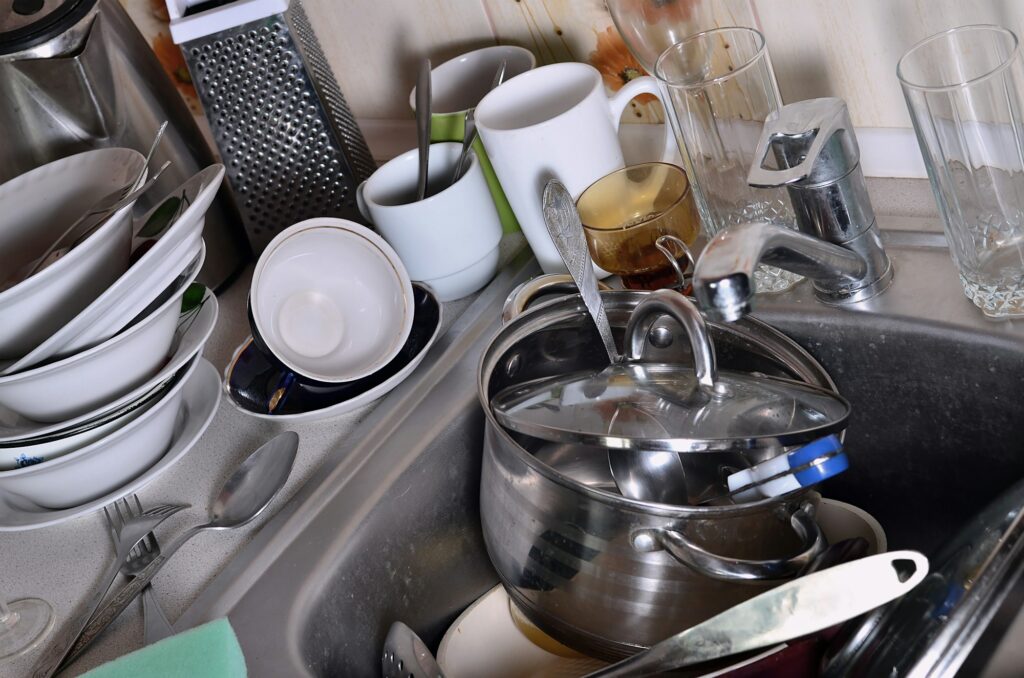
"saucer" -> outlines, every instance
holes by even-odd
[[[238,347],[224,374],[224,387],[230,402],[246,415],[277,421],[310,421],[339,415],[356,409],[386,394],[404,380],[418,366],[438,337],[442,324],[442,308],[431,290],[424,285],[413,283],[414,318],[411,332],[395,358],[375,373],[354,381],[334,384],[311,381],[290,372],[258,349],[251,337]]]
[[[144,383],[123,396],[92,411],[70,420],[53,423],[41,423],[20,416],[0,406],[0,447],[27,444],[51,438],[64,436],[90,429],[125,414],[171,379],[180,369],[202,350],[214,327],[218,316],[218,303],[215,295],[207,288],[196,312],[195,308],[184,311],[179,318],[172,352],[158,372]]]
[[[171,446],[156,463],[132,481],[104,496],[82,505],[60,510],[44,509],[10,493],[0,493],[0,532],[24,531],[62,523],[97,510],[119,499],[135,492],[151,482],[175,463],[192,448],[210,424],[216,412],[220,399],[219,379],[215,367],[200,357],[196,357],[200,362],[197,369],[183,389],[184,401],[176,423]]]

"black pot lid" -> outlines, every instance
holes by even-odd
[[[599,372],[580,372],[532,381],[504,389],[492,399],[492,409],[499,422],[509,429],[544,440],[597,445],[611,449],[670,450],[680,452],[712,451],[804,443],[844,429],[850,412],[849,402],[832,392],[792,380],[719,371],[713,390],[700,383],[693,368],[665,363],[626,363],[613,365]]]

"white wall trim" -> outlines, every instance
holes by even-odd
[[[877,177],[927,179],[923,161],[914,131],[909,128],[858,128],[856,132],[861,152],[862,168],[866,176]],[[381,163],[417,146],[414,120],[362,119],[358,121],[375,159]],[[663,130],[662,125],[629,124],[623,126],[622,138],[629,143],[638,142],[660,153]]]

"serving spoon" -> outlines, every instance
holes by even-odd
[[[544,188],[542,199],[544,219],[549,234],[578,288],[585,305],[597,328],[611,364],[616,365],[624,360],[618,351],[601,297],[593,264],[584,238],[583,225],[574,201],[566,188],[556,180],[550,180]],[[609,468],[621,493],[629,499],[675,504],[686,504],[686,475],[678,453],[637,450],[608,450]],[[632,416],[643,415],[638,411],[633,411]]]

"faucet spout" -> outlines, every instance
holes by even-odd
[[[873,296],[886,287],[891,277],[891,268],[887,269],[888,280],[872,280],[871,272],[874,267],[862,255],[851,249],[766,222],[757,222],[724,230],[711,240],[698,261],[693,279],[694,293],[700,306],[715,319],[733,323],[751,310],[751,302],[755,292],[754,273],[759,264],[769,264],[806,277],[813,281],[820,299],[834,303],[864,299]]]

